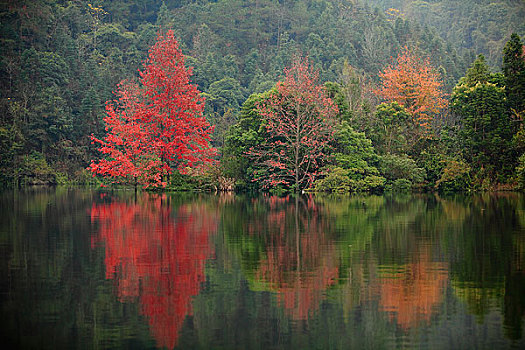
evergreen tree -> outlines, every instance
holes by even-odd
[[[506,44],[503,50],[503,64],[502,68],[505,78],[505,86],[508,105],[512,109],[514,114],[523,116],[525,109],[525,59],[524,46],[519,36],[515,33],[513,33],[510,39]]]
[[[515,163],[515,158],[511,149],[512,129],[509,115],[506,103],[505,90],[501,83],[501,74],[487,74],[488,68],[482,55],[480,55],[467,72],[465,77],[461,79],[454,89],[452,96],[452,110],[460,119],[461,128],[460,137],[463,143],[465,157],[480,173],[480,179],[488,178],[492,181],[502,182],[506,180],[505,176],[510,174]]]
[[[170,24],[170,16],[169,11],[164,1],[163,1],[159,9],[159,11],[157,17],[156,25],[160,27],[164,30],[168,29]]]

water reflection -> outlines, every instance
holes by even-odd
[[[9,348],[175,348],[331,348],[335,349],[430,348],[524,348],[525,282],[525,197],[521,194],[442,197],[434,195],[383,197],[270,197],[161,195],[115,191],[105,195],[96,191],[74,190],[32,191],[0,195],[0,304],[3,317],[0,337]]]
[[[439,304],[443,301],[445,290],[448,280],[448,272],[446,263],[432,262],[428,252],[421,252],[412,257],[416,262],[399,266],[381,266],[380,271],[379,278],[377,282],[379,286],[380,310],[387,312],[392,320],[395,319],[398,325],[405,329],[420,326],[424,320],[428,326],[430,322],[431,316],[437,312]]]
[[[516,340],[523,338],[523,315],[525,315],[525,282],[522,262],[525,250],[522,243],[525,236],[523,228],[523,197],[510,193],[457,198],[453,200],[440,200],[440,204],[445,208],[460,205],[465,213],[446,237],[450,253],[449,258],[451,269],[450,277],[456,295],[466,304],[469,311],[476,316],[478,322],[482,323],[490,312],[496,309],[502,310],[505,335],[510,339]]]
[[[205,279],[204,271],[205,261],[214,254],[209,238],[217,231],[217,215],[203,204],[189,203],[173,209],[165,195],[145,195],[131,202],[116,201],[107,203],[94,204],[91,211],[91,221],[99,224],[99,234],[93,238],[92,245],[103,244],[105,248],[106,278],[115,280],[117,295],[122,302],[139,301],[140,311],[148,320],[152,334],[157,341],[157,346],[171,349],[177,344],[179,332],[187,315],[192,315],[192,298],[198,294]]]
[[[254,207],[266,207],[266,213],[258,217],[256,221],[249,220],[246,230],[250,232],[256,232],[252,238],[262,246],[262,254],[257,261],[253,261],[252,282],[256,289],[276,291],[279,303],[294,320],[306,320],[313,315],[318,308],[326,290],[334,284],[339,274],[339,263],[336,249],[328,234],[328,222],[322,214],[322,209],[315,204],[312,197],[302,198],[292,198],[264,197],[258,201]]]

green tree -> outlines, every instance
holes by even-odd
[[[505,181],[505,178],[496,179],[496,175],[509,175],[515,163],[515,157],[511,149],[512,129],[509,113],[507,109],[506,98],[501,75],[488,73],[488,68],[481,54],[467,72],[466,77],[462,78],[453,90],[451,105],[453,112],[460,118],[461,130],[459,135],[463,143],[463,150],[465,159],[480,171],[481,178],[487,178],[492,181]]]
[[[215,127],[212,139],[214,146],[218,147],[222,147],[224,143],[225,135],[229,127],[235,122],[235,118],[240,106],[245,99],[245,91],[237,80],[233,78],[226,77],[211,84],[206,93],[201,94],[206,98],[206,104],[204,112],[207,119]]]
[[[162,1],[162,3],[159,9],[156,22],[156,25],[162,28],[162,30],[166,30],[170,29],[171,25],[170,20],[170,14],[167,6],[166,5],[164,1]]]
[[[364,133],[356,132],[347,121],[342,121],[336,128],[332,145],[332,153],[334,157],[333,165],[327,167],[327,176],[315,182],[315,187],[316,191],[343,192],[381,191],[386,180],[379,173],[377,166],[379,158],[375,152],[371,140],[367,139]]]
[[[512,33],[510,40],[506,44],[503,50],[503,63],[502,70],[505,77],[505,90],[509,107],[512,109],[514,114],[523,116],[525,109],[525,60],[524,45],[519,37],[516,33]]]
[[[406,152],[408,147],[407,137],[410,133],[410,128],[414,126],[410,121],[410,116],[404,107],[396,102],[389,103],[383,103],[378,106],[376,112],[375,124],[372,127],[373,132],[370,133],[376,149],[382,153],[397,153],[395,154]]]
[[[424,181],[426,174],[425,169],[418,167],[415,161],[406,155],[401,155],[388,154],[381,156],[379,166],[381,173],[390,183],[392,183],[398,180],[406,180],[413,184],[420,183]]]
[[[225,144],[223,148],[221,165],[223,173],[228,177],[235,179],[236,188],[242,190],[257,190],[258,186],[253,180],[253,174],[254,170],[253,165],[245,155],[250,149],[258,147],[267,137],[265,124],[257,109],[257,105],[261,103],[269,97],[270,91],[265,93],[253,94],[243,103],[239,114],[237,123],[231,126],[225,138]]]

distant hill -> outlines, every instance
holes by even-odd
[[[485,55],[489,64],[494,68],[501,68],[501,53],[505,42],[509,40],[511,33],[515,32],[521,36],[525,35],[525,1],[521,0],[431,0],[427,1],[417,0],[369,0],[370,6],[378,6],[387,13],[434,27],[442,38],[463,48],[471,49],[477,54],[481,53]]]

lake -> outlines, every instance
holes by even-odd
[[[389,349],[393,348],[474,349],[525,348],[525,196],[515,193],[443,196],[435,195],[357,196],[340,197],[320,196],[287,197],[230,195],[160,194],[59,188],[3,192],[0,196],[1,342],[11,348],[114,348],[291,349]]]

